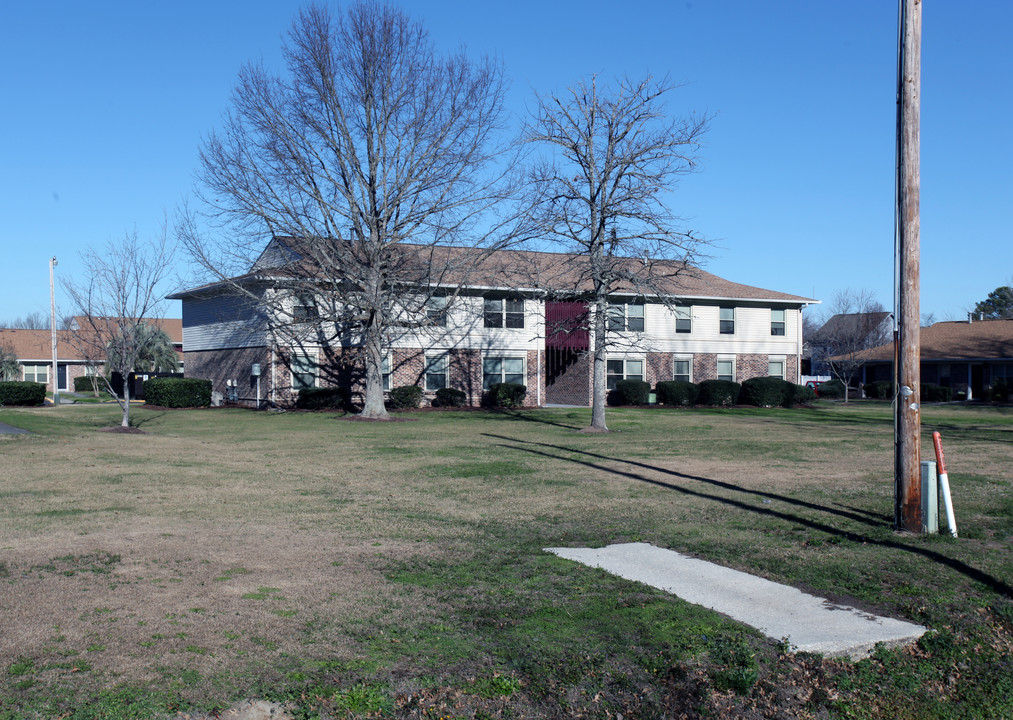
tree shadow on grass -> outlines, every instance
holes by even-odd
[[[805,526],[814,530],[853,541],[914,554],[948,567],[970,579],[986,586],[995,592],[1013,598],[1013,587],[977,568],[928,548],[909,545],[894,540],[843,530],[832,525],[771,507],[758,507],[745,501],[731,497],[695,490],[631,470],[618,469],[602,463],[617,463],[681,479],[694,481],[744,495],[751,495],[837,516],[877,528],[882,527],[882,523],[862,512],[852,512],[821,505],[778,494],[747,489],[722,481],[660,468],[633,460],[612,457],[589,451],[490,434],[484,436],[503,442],[499,446],[549,459],[565,461],[687,495],[712,501],[759,515]]]

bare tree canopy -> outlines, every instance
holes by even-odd
[[[499,65],[487,59],[472,63],[462,51],[438,55],[424,27],[396,7],[360,2],[338,17],[315,5],[299,13],[283,49],[288,71],[286,78],[272,76],[262,66],[250,65],[241,72],[223,132],[212,135],[203,146],[198,177],[204,209],[184,215],[179,237],[199,264],[220,282],[264,308],[273,336],[289,345],[341,338],[362,349],[366,381],[363,417],[384,418],[381,364],[384,350],[406,317],[417,316],[431,293],[450,273],[463,277],[462,259],[479,257],[472,253],[441,255],[446,264],[418,247],[493,246],[514,219],[500,214],[501,202],[512,196],[510,147],[498,143],[503,126],[503,74]],[[284,292],[262,293],[233,278],[252,269],[268,238],[283,238],[291,256],[269,264],[287,269]],[[306,336],[306,318],[292,310],[293,296],[311,300],[322,337]]]
[[[106,365],[110,372],[120,373],[124,380],[123,396],[119,400],[123,413],[121,425],[129,428],[130,390],[127,375],[136,369],[145,355],[149,334],[146,328],[149,321],[160,316],[164,289],[161,284],[166,280],[173,258],[173,251],[164,229],[159,237],[149,242],[139,240],[137,233],[127,234],[120,242],[110,242],[100,250],[90,250],[81,255],[86,277],[67,284],[67,290],[77,308],[79,325],[75,330],[72,342],[90,365],[97,368]]]
[[[39,312],[31,312],[24,316],[15,318],[8,322],[0,324],[0,327],[15,329],[35,329],[37,330],[50,329],[50,317]]]
[[[703,241],[694,233],[682,229],[680,219],[670,210],[666,199],[680,176],[697,168],[694,154],[707,127],[707,117],[670,118],[665,112],[664,101],[676,87],[669,79],[619,80],[611,90],[602,90],[594,76],[559,95],[540,96],[527,139],[553,151],[550,159],[536,169],[532,178],[539,200],[535,221],[546,237],[579,256],[577,287],[590,284],[591,289],[571,296],[587,303],[589,323],[593,331],[592,430],[607,431],[605,416],[606,370],[605,355],[609,342],[609,296],[621,289],[625,294],[666,296],[657,289],[671,287],[673,277],[688,270]]]
[[[860,353],[864,350],[879,346],[889,342],[891,335],[890,315],[871,291],[846,289],[838,292],[828,310],[829,316],[809,340],[814,370],[818,367],[827,370],[849,388],[862,364]]]

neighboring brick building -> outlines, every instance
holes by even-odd
[[[45,383],[48,392],[54,392],[52,340],[52,330],[16,329],[0,329],[0,347],[6,347],[15,354],[21,365],[21,376],[17,379]],[[75,317],[72,323],[77,330],[57,330],[57,366],[56,389],[60,391],[73,391],[75,378],[94,372],[104,372],[101,365],[97,368],[90,367],[75,338],[80,328],[84,326],[84,317]],[[181,319],[159,319],[149,321],[165,331],[172,341],[182,366],[183,363],[183,336]]]
[[[447,291],[448,304],[429,317],[436,318],[427,329],[403,330],[390,340],[383,356],[384,389],[419,384],[430,401],[439,387],[463,389],[473,405],[479,403],[485,389],[494,382],[519,382],[527,386],[526,405],[590,404],[592,339],[582,302],[558,300],[554,291],[579,287],[573,255],[503,250],[484,257],[480,270],[463,283],[447,275],[429,287]],[[331,331],[331,340],[318,320],[314,298],[286,296],[280,287],[302,267],[297,241],[275,237],[246,276],[177,293],[169,297],[181,300],[188,375],[212,380],[214,389],[226,396],[228,387],[237,387],[239,403],[290,406],[300,387],[341,386],[354,403],[362,394],[364,371],[355,339]],[[606,358],[608,384],[635,377],[653,384],[663,380],[744,379],[772,374],[798,383],[802,337],[802,309],[816,300],[731,282],[691,266],[672,263],[665,302],[629,291],[616,291],[609,317],[611,345]],[[282,339],[268,317],[288,297],[290,317],[300,317],[302,336],[298,342]],[[466,251],[443,249],[444,256]]]

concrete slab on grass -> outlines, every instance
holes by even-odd
[[[919,638],[928,628],[899,620],[877,616],[853,608],[835,604],[792,587],[644,543],[627,543],[598,548],[546,548],[547,552],[667,591],[689,602],[707,607],[753,627],[776,640],[786,639],[796,650],[857,659],[866,656],[878,642],[893,646],[906,644]]]

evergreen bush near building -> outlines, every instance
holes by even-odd
[[[460,407],[465,405],[467,401],[467,395],[464,391],[454,388],[442,388],[436,391],[435,400],[434,404],[443,407]]]
[[[493,407],[499,407],[512,408],[522,406],[527,392],[526,386],[518,383],[498,383],[491,385],[486,397],[487,403]]]
[[[38,406],[44,404],[46,395],[46,384],[26,381],[1,381],[0,386],[0,405],[19,406]]]
[[[702,405],[711,406],[730,406],[735,404],[741,391],[741,385],[732,381],[714,379],[701,382],[698,387],[699,391],[697,402]]]
[[[610,405],[647,405],[649,402],[650,384],[642,380],[628,379],[617,381],[615,388],[609,394],[608,399]]]
[[[299,390],[298,396],[296,402],[296,407],[302,409],[318,410],[319,409],[341,409],[344,405],[344,396],[341,390],[335,387],[324,387],[320,388],[304,388]]]
[[[669,406],[691,406],[696,404],[699,392],[698,386],[692,382],[684,381],[661,381],[656,384],[655,392],[657,403]]]
[[[208,407],[211,403],[212,384],[210,380],[191,378],[169,377],[156,377],[145,381],[143,385],[146,404],[164,407],[179,408]]]
[[[422,387],[414,385],[402,386],[391,389],[388,394],[388,402],[389,406],[395,409],[404,409],[417,408],[420,406],[423,395]]]

